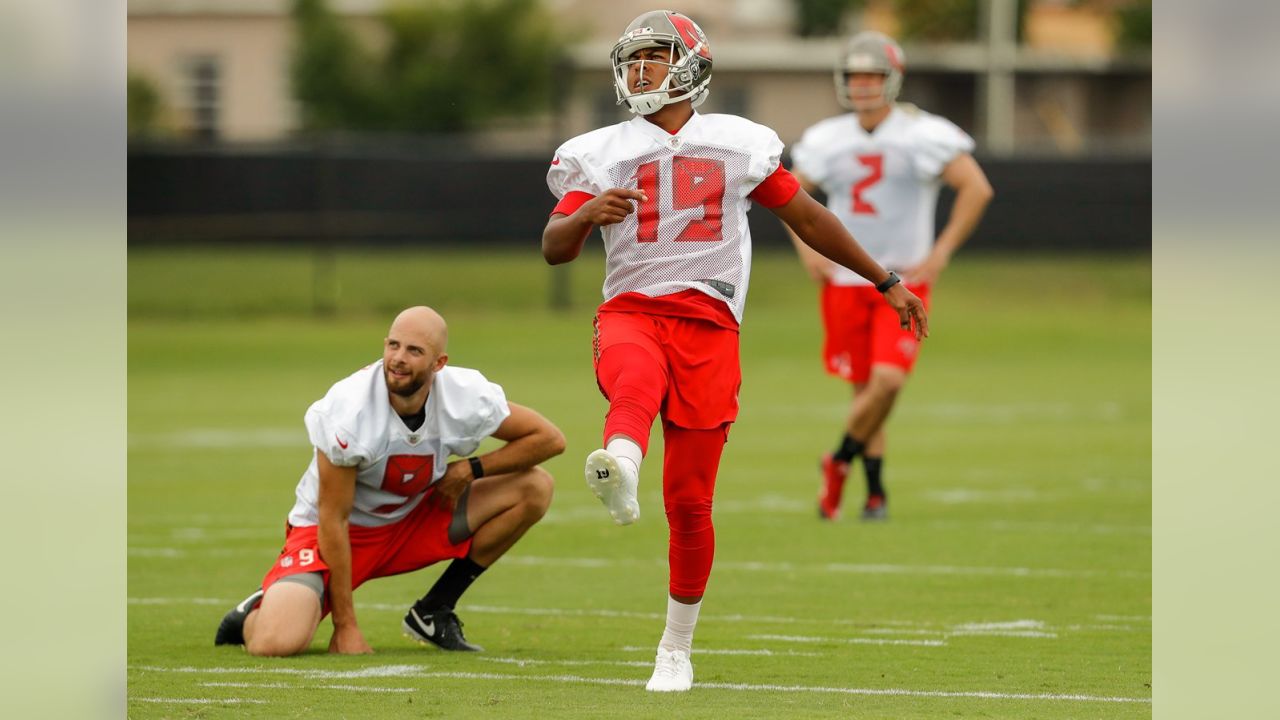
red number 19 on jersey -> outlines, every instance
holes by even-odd
[[[675,241],[717,242],[722,240],[722,207],[725,188],[725,178],[723,162],[712,159],[676,156],[671,159],[673,200],[672,210],[681,210],[703,207],[703,218],[690,220],[675,237]],[[659,160],[640,165],[637,169],[638,188],[646,194],[647,200],[639,204],[637,239],[641,243],[657,241],[659,224]]]

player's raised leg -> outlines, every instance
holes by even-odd
[[[650,430],[667,390],[667,372],[650,348],[655,341],[646,334],[646,321],[626,314],[608,313],[597,319],[598,339],[603,347],[596,363],[597,381],[610,402],[604,429],[605,447],[588,454],[584,469],[585,480],[595,496],[605,505],[616,524],[626,525],[636,522],[640,515],[637,493],[640,465],[647,448]],[[632,340],[608,345],[622,338]]]

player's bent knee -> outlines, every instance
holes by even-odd
[[[554,490],[554,480],[550,473],[540,467],[533,467],[525,474],[523,499],[531,511],[536,512],[537,517],[544,515],[550,505]]]
[[[246,638],[245,648],[247,653],[254,656],[283,657],[295,655],[303,652],[310,644],[316,628],[308,623],[294,621],[283,625],[263,627],[259,625],[252,637]]]
[[[286,657],[299,654],[309,646],[310,642],[309,636],[305,641],[299,641],[295,638],[283,638],[272,636],[264,637],[258,636],[245,644],[246,652],[250,655],[262,657]]]
[[[298,654],[307,648],[310,644],[321,616],[320,599],[314,590],[305,583],[278,581],[269,587],[255,616],[252,631],[246,634],[245,648],[250,655],[280,657]]]

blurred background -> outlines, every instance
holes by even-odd
[[[572,0],[129,0],[128,9],[129,246],[133,250],[250,243],[321,248],[317,273],[327,272],[323,252],[343,246],[535,246],[553,200],[544,183],[546,163],[558,145],[569,137],[628,117],[616,104],[607,55],[619,32],[649,4]],[[789,146],[809,124],[840,112],[832,88],[832,69],[842,36],[863,29],[881,30],[901,40],[907,54],[907,72],[901,99],[953,120],[977,139],[977,154],[998,194],[968,251],[1149,253],[1151,194],[1151,3],[1138,0],[688,0],[677,7],[703,25],[716,60],[712,90],[702,111],[737,113],[774,128]],[[787,247],[778,222],[759,216],[752,224],[757,248]],[[318,310],[334,303],[318,291]],[[937,221],[946,222],[947,193]]]
[[[208,636],[224,609],[257,580],[277,551],[280,522],[309,451],[301,415],[333,380],[374,359],[392,314],[409,304],[432,304],[450,320],[450,363],[476,368],[562,427],[570,450],[546,464],[559,483],[552,513],[469,598],[488,607],[566,608],[561,620],[515,614],[474,621],[542,661],[561,657],[564,637],[581,638],[594,675],[622,683],[623,647],[650,630],[646,614],[662,608],[661,464],[646,462],[640,500],[651,520],[619,535],[580,480],[583,454],[598,445],[605,404],[592,377],[590,336],[605,260],[596,233],[578,261],[549,269],[538,251],[542,229],[555,201],[544,180],[554,149],[571,136],[631,117],[615,104],[608,49],[646,3],[553,0],[132,0],[127,5],[128,47],[128,616],[130,717],[168,716],[173,702],[258,696],[270,718],[313,702],[301,690],[210,689],[224,678],[163,671],[252,660],[209,653]],[[816,461],[836,438],[847,408],[848,385],[823,374],[817,293],[772,213],[752,210],[753,273],[742,338],[742,411],[722,461],[717,496],[716,614],[810,618],[826,627],[884,623],[1037,622],[1057,637],[982,637],[937,657],[889,645],[870,662],[886,674],[847,676],[868,662],[867,646],[839,643],[773,670],[749,656],[728,655],[701,676],[824,685],[1120,696],[1140,718],[1151,694],[1152,130],[1151,3],[1108,0],[691,0],[673,4],[707,31],[716,62],[706,112],[735,112],[772,127],[791,145],[809,125],[839,112],[831,75],[842,37],[865,28],[900,37],[908,63],[901,99],[951,119],[976,138],[976,155],[997,193],[981,225],[934,289],[930,340],[891,425],[893,521],[883,525],[815,522]],[[497,714],[623,707],[633,716],[657,711],[621,698],[626,686],[550,688],[513,681]],[[418,659],[401,647],[390,612],[422,581],[414,574],[361,589],[379,662]],[[430,692],[445,716],[485,714],[487,689],[464,679],[430,679]],[[934,717],[958,712],[952,701],[885,696],[879,717]],[[1082,705],[969,706],[960,709],[1004,717],[1079,718]],[[741,647],[742,626],[705,614],[699,641],[711,648]],[[810,699],[787,705],[797,717],[854,716],[844,700]],[[705,715],[758,715],[758,706],[709,695]],[[359,697],[364,717],[402,717],[402,700]],[[887,563],[904,572],[831,574],[822,567],[881,568]],[[792,567],[766,580],[750,567]],[[946,222],[951,194],[944,190],[937,222]],[[480,659],[458,669],[489,672]]]

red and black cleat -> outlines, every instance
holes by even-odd
[[[861,519],[864,521],[882,521],[888,519],[887,510],[887,503],[885,497],[881,495],[873,495],[868,497],[861,513]]]

